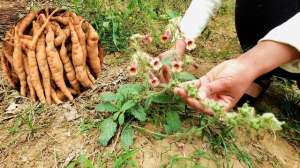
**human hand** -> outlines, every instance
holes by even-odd
[[[234,107],[239,100],[249,87],[256,77],[255,72],[252,72],[253,67],[242,62],[237,59],[231,59],[220,64],[215,67],[211,70],[204,76],[197,80],[193,82],[198,89],[198,99],[189,97],[187,92],[184,88],[180,87],[174,89],[175,94],[179,95],[190,107],[200,112],[205,113],[209,115],[213,115],[212,109],[208,109],[204,106],[203,101],[208,100],[212,100],[218,103],[223,106],[224,110],[227,111]]]

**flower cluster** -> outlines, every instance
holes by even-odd
[[[140,50],[139,50],[132,56],[132,60],[130,66],[128,67],[129,75],[131,76],[135,76],[139,74],[141,74],[147,77],[148,79],[148,83],[153,87],[157,87],[162,83],[171,83],[173,74],[178,73],[183,71],[184,61],[180,60],[176,53],[176,51],[170,51],[162,56],[155,56],[157,57],[151,56],[151,55]]]

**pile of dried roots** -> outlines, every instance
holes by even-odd
[[[73,100],[74,96],[79,94],[86,89],[92,87],[100,73],[104,55],[104,51],[100,46],[99,36],[93,27],[81,17],[72,12],[60,10],[48,10],[46,9],[35,12],[31,12],[25,17],[13,28],[7,32],[5,37],[1,59],[1,63],[3,74],[12,86],[18,89],[21,95],[29,97],[34,100],[38,100],[42,103],[60,103],[66,99]]]

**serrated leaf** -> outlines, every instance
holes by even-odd
[[[125,102],[121,108],[121,111],[125,112],[126,111],[130,109],[136,105],[136,102],[132,100],[128,100],[130,101]]]
[[[146,88],[143,85],[139,84],[127,84],[120,86],[120,87],[117,91],[117,92],[126,96],[132,94],[137,94],[143,91]]]
[[[101,133],[99,139],[99,143],[104,146],[107,146],[109,141],[110,141],[110,140],[114,135],[117,129],[117,125],[113,120],[112,118],[107,118],[109,119],[105,119],[101,124],[100,127]]]
[[[111,92],[105,92],[101,94],[100,97],[101,101],[110,102],[112,101],[116,101],[117,99],[116,94]]]
[[[146,121],[147,114],[145,113],[145,109],[141,106],[140,105],[135,108],[131,109],[130,113],[138,120],[142,122]]]
[[[128,149],[133,143],[134,131],[131,126],[127,126],[129,127],[125,127],[121,134],[121,139],[120,137],[121,143],[121,145],[126,149]]]
[[[104,102],[106,103],[97,104],[95,108],[96,111],[99,112],[115,112],[119,110],[112,104],[108,102]]]
[[[125,116],[123,112],[118,118],[119,125],[123,125],[125,120]]]
[[[182,82],[190,81],[193,80],[197,79],[195,76],[187,72],[178,72],[180,73],[176,73],[176,79]]]
[[[171,134],[178,132],[181,128],[181,121],[179,116],[177,112],[175,111],[170,111],[166,113],[166,124],[164,125],[166,133]]]

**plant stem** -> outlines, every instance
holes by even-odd
[[[144,131],[154,135],[160,136],[164,138],[168,137],[168,135],[159,133],[158,132],[154,132],[150,130],[137,126],[132,124],[131,126],[142,131]]]

